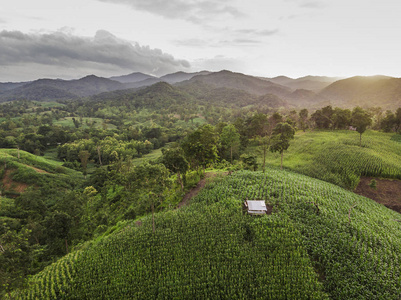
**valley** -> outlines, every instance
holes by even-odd
[[[310,76],[294,79],[284,76],[264,78],[226,71],[214,72],[203,71],[198,73],[177,72],[160,77],[139,73],[103,78],[92,75],[76,80],[41,79],[30,82],[0,84],[0,277],[1,299],[192,299],[398,299],[401,292],[400,261],[401,111],[399,79],[383,76],[342,78]],[[273,209],[270,215],[250,216],[243,209],[243,201],[262,200]]]

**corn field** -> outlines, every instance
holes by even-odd
[[[14,295],[16,299],[329,299],[399,299],[401,292],[400,264],[401,252],[401,223],[397,222],[399,215],[381,205],[331,184],[295,173],[269,168],[264,174],[259,172],[238,172],[210,183],[192,200],[190,206],[174,211],[162,212],[156,215],[156,234],[152,233],[151,218],[144,218],[140,227],[134,222],[123,229],[89,245],[75,256],[67,256],[32,278],[28,288]],[[242,213],[242,202],[246,199],[262,199],[273,206],[273,214],[254,218]]]
[[[389,178],[392,179],[401,179],[401,136],[397,134],[388,134],[371,131],[367,131],[363,136],[362,141],[362,147],[359,146],[359,134],[355,132],[345,131],[318,131],[316,132],[309,132],[303,135],[297,136],[284,159],[284,166],[294,171],[335,184],[339,186],[353,190],[357,185],[361,176]],[[278,166],[280,158],[276,155],[271,155],[269,163]]]

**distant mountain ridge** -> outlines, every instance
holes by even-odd
[[[241,90],[245,91],[251,94],[261,95],[270,94],[274,94],[278,96],[285,96],[290,94],[291,90],[287,87],[268,81],[260,79],[256,77],[251,76],[240,73],[235,73],[227,70],[223,70],[223,71],[212,73],[205,75],[199,75],[195,76],[189,80],[181,83],[181,85],[187,85],[199,81],[217,87],[223,87]]]
[[[11,83],[13,82],[0,83],[0,102],[18,100],[52,101],[83,98],[101,94],[105,97],[104,93],[128,90],[128,94],[163,81],[175,86],[198,99],[213,103],[221,102],[230,105],[230,99],[237,106],[262,105],[262,96],[269,100],[264,104],[270,107],[295,107],[317,108],[327,105],[346,107],[360,106],[365,107],[379,106],[383,109],[393,109],[401,107],[401,79],[385,76],[359,76],[343,79],[321,76],[307,76],[295,79],[284,76],[280,76],[272,78],[262,78],[224,70],[217,72],[202,71],[193,73],[179,72],[165,75],[160,78],[138,72],[125,75],[106,78],[90,75],[76,80],[48,79],[40,79],[30,82]],[[243,105],[240,105],[239,101],[243,101]]]
[[[337,81],[327,87],[320,92],[319,96],[329,99],[335,105],[352,107],[357,105],[362,107],[373,106],[378,106],[383,108],[381,109],[393,109],[401,106],[401,78],[394,78],[386,76],[356,76],[353,77]]]
[[[117,81],[121,83],[127,83],[138,82],[143,81],[147,79],[155,78],[157,77],[153,76],[139,72],[135,72],[130,74],[119,76],[115,76],[108,78],[111,80]]]
[[[96,94],[125,88],[122,83],[93,75],[90,75],[77,80],[45,79],[40,79],[8,90],[0,94],[0,98],[2,101],[21,100],[19,99],[40,101],[43,100],[60,100],[71,99],[90,96]]]
[[[334,82],[342,78],[337,77],[315,76],[308,76],[302,77],[295,79],[284,76],[280,76],[272,78],[262,78],[278,84],[283,85],[295,90],[300,89],[306,90],[310,90],[314,92],[318,92],[324,88],[328,86]]]

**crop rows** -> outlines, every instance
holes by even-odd
[[[81,254],[74,265],[77,274],[67,284],[61,283],[69,293],[64,295],[60,290],[42,283],[31,288],[28,296],[20,299],[31,299],[35,296],[41,299],[197,299],[326,299],[306,251],[302,245],[299,232],[292,226],[290,219],[282,219],[277,216],[256,219],[243,214],[239,202],[223,201],[214,205],[195,204],[189,208],[158,214],[156,220],[156,234],[152,233],[150,219],[145,219],[140,227],[132,225],[92,246]],[[57,282],[59,269],[65,269],[64,265],[54,266],[50,278],[46,277],[46,281]]]
[[[32,278],[29,282],[29,287],[21,293],[17,293],[16,297],[24,299],[68,299],[68,292],[76,274],[75,262],[77,261],[82,252],[81,251],[77,251],[66,256],[49,266]]]
[[[284,165],[292,170],[305,175],[333,183],[339,186],[353,190],[357,185],[361,176],[389,178],[392,179],[401,179],[401,147],[399,135],[379,133],[372,131],[368,131],[363,135],[362,142],[362,147],[359,146],[359,134],[355,132],[345,131],[317,131],[298,136],[284,156]],[[279,166],[280,157],[273,154],[270,162]]]
[[[316,264],[316,268],[323,279],[325,290],[333,299],[351,299],[355,298],[372,299],[397,299],[401,293],[400,268],[399,263],[401,256],[401,225],[396,221],[400,215],[369,199],[353,194],[334,185],[293,173],[273,169],[267,171],[265,175],[258,173],[242,173],[211,184],[205,191],[195,198],[193,202],[214,202],[223,199],[237,197],[241,199],[264,199],[275,206],[275,211],[283,217],[282,213],[289,217],[295,226],[303,234],[303,241],[311,258]],[[352,210],[349,217],[350,209],[356,205]]]
[[[398,299],[401,292],[400,264],[401,252],[401,224],[395,221],[400,215],[366,198],[356,195],[334,185],[298,174],[269,168],[265,174],[258,172],[238,172],[209,184],[193,199],[187,208],[156,214],[156,233],[152,234],[151,217],[142,220],[142,226],[133,224],[87,247],[73,264],[75,275],[65,281],[58,274],[66,274],[67,265],[61,264],[46,270],[47,274],[35,279],[27,294],[23,294],[19,299],[64,299],[104,299],[259,299],[324,299],[328,297],[335,299]],[[241,204],[244,199],[262,199],[273,206],[273,214],[262,217],[253,217],[242,214]]]

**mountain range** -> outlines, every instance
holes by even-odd
[[[396,78],[384,76],[373,76],[365,77],[359,76],[343,79],[334,77],[314,76],[308,76],[295,79],[284,76],[269,78],[262,78],[224,70],[217,72],[204,71],[192,73],[178,72],[158,77],[137,72],[125,75],[106,78],[91,75],[75,80],[49,79],[40,79],[29,82],[14,82],[0,83],[0,102],[19,100],[52,101],[83,98],[101,94],[104,99],[108,92],[123,91],[128,94],[160,82],[165,82],[199,99],[204,99],[209,102],[220,102],[229,105],[231,101],[238,103],[243,100],[243,106],[258,103],[264,103],[262,99],[270,99],[265,104],[273,108],[283,107],[288,108],[319,108],[325,105],[344,107],[360,106],[365,107],[379,106],[385,109],[394,109],[401,106],[401,78]]]

